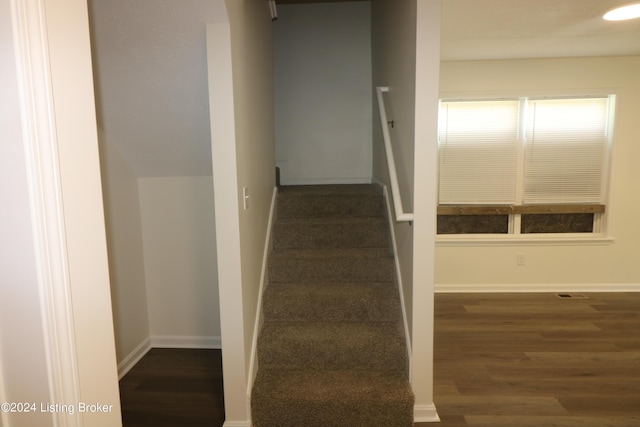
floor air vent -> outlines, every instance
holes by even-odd
[[[560,293],[556,294],[556,296],[561,299],[588,299],[588,296],[585,295],[580,293]]]

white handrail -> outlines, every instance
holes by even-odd
[[[389,130],[387,116],[383,96],[383,92],[389,92],[389,87],[377,87],[376,89],[380,118],[382,129],[388,168],[395,215],[396,215],[396,221],[403,222],[413,221],[414,216],[413,213],[405,213],[403,210],[403,206],[399,188],[397,174]]]

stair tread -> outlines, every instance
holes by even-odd
[[[362,320],[383,322],[388,321],[397,321],[400,316],[400,305],[398,291],[392,282],[322,282],[300,283],[271,283],[265,291],[263,305],[265,321],[279,321],[285,319],[300,321],[316,320],[321,321],[347,321]]]
[[[263,368],[258,372],[255,384],[256,389],[266,380],[271,380],[268,392],[273,398],[296,399],[306,398],[316,400],[335,400],[338,395],[352,401],[373,396],[389,400],[412,399],[408,380],[404,377],[404,373],[387,370],[353,369],[338,369],[330,370]]]
[[[314,321],[304,322],[278,321],[276,322],[266,322],[262,330],[262,340],[289,341],[309,340],[317,342],[321,345],[333,345],[340,344],[346,347],[358,345],[362,342],[372,342],[379,346],[379,338],[384,337],[402,340],[401,330],[396,322],[326,322]]]
[[[332,249],[274,249],[270,255],[269,264],[269,282],[312,282],[325,281],[356,282],[376,280],[388,281],[393,279],[394,275],[393,264],[393,254],[388,248],[362,248],[352,249],[336,248]]]
[[[279,195],[288,196],[327,196],[338,195],[361,196],[372,196],[381,197],[382,191],[378,186],[371,184],[344,184],[342,185],[299,185],[283,186],[279,187],[278,192]]]
[[[401,370],[406,367],[406,349],[399,325],[394,323],[372,322],[267,322],[263,327],[258,342],[258,356],[261,366],[301,367],[306,366],[324,367],[326,369],[349,368],[388,369]],[[296,348],[295,354],[291,352],[290,348]]]
[[[271,254],[273,257],[281,257],[288,256],[296,258],[323,257],[347,257],[351,256],[366,257],[372,257],[393,258],[393,254],[389,247],[385,247],[383,248],[378,247],[374,248],[284,248],[274,249]]]
[[[294,218],[278,220],[274,226],[273,235],[273,244],[275,249],[294,248],[347,248],[368,247],[389,248],[389,230],[385,219],[381,217],[364,218],[360,217],[333,217],[317,218]]]
[[[257,427],[270,425],[291,426],[303,425],[308,426],[346,425],[347,419],[350,426],[370,426],[375,425],[411,427],[414,398],[409,383],[401,374],[390,371],[360,370],[293,370],[260,368],[255,382],[252,403],[252,411]]]
[[[331,217],[379,217],[384,215],[384,206],[381,191],[377,186],[366,185],[349,185],[343,186],[335,185],[280,187],[278,194],[278,218],[308,218]]]
[[[274,225],[278,227],[293,225],[326,225],[349,224],[366,224],[387,225],[387,219],[381,215],[380,216],[366,217],[353,217],[349,216],[339,217],[340,216],[332,217],[301,217],[279,218]]]

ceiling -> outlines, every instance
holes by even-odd
[[[632,0],[443,0],[441,49],[442,60],[469,60],[592,56],[640,55],[640,19],[624,22],[607,22],[602,19],[603,14],[614,7],[628,3]],[[349,0],[276,0],[277,4],[285,5],[294,4],[339,2]]]
[[[611,8],[627,3],[631,0],[443,0],[441,54],[442,60],[468,60],[592,56],[640,55],[640,19],[622,22],[610,22],[602,19],[602,15]]]
[[[225,0],[89,0],[98,118],[102,136],[115,146],[138,177],[211,175],[211,158],[205,38],[205,23],[226,20]],[[628,0],[443,0],[442,29],[442,59],[447,60],[619,55],[640,55],[640,20],[614,23],[600,19],[605,10]],[[296,3],[329,2],[340,0],[276,0],[283,7]]]

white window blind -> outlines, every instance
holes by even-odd
[[[439,204],[515,204],[516,192],[517,160],[518,154],[519,100],[498,100],[494,101],[441,101],[439,120]]]
[[[524,189],[523,204],[570,203],[602,203],[604,178],[608,140],[608,98],[589,98],[587,99],[561,99],[529,100],[527,107],[524,171]]]

